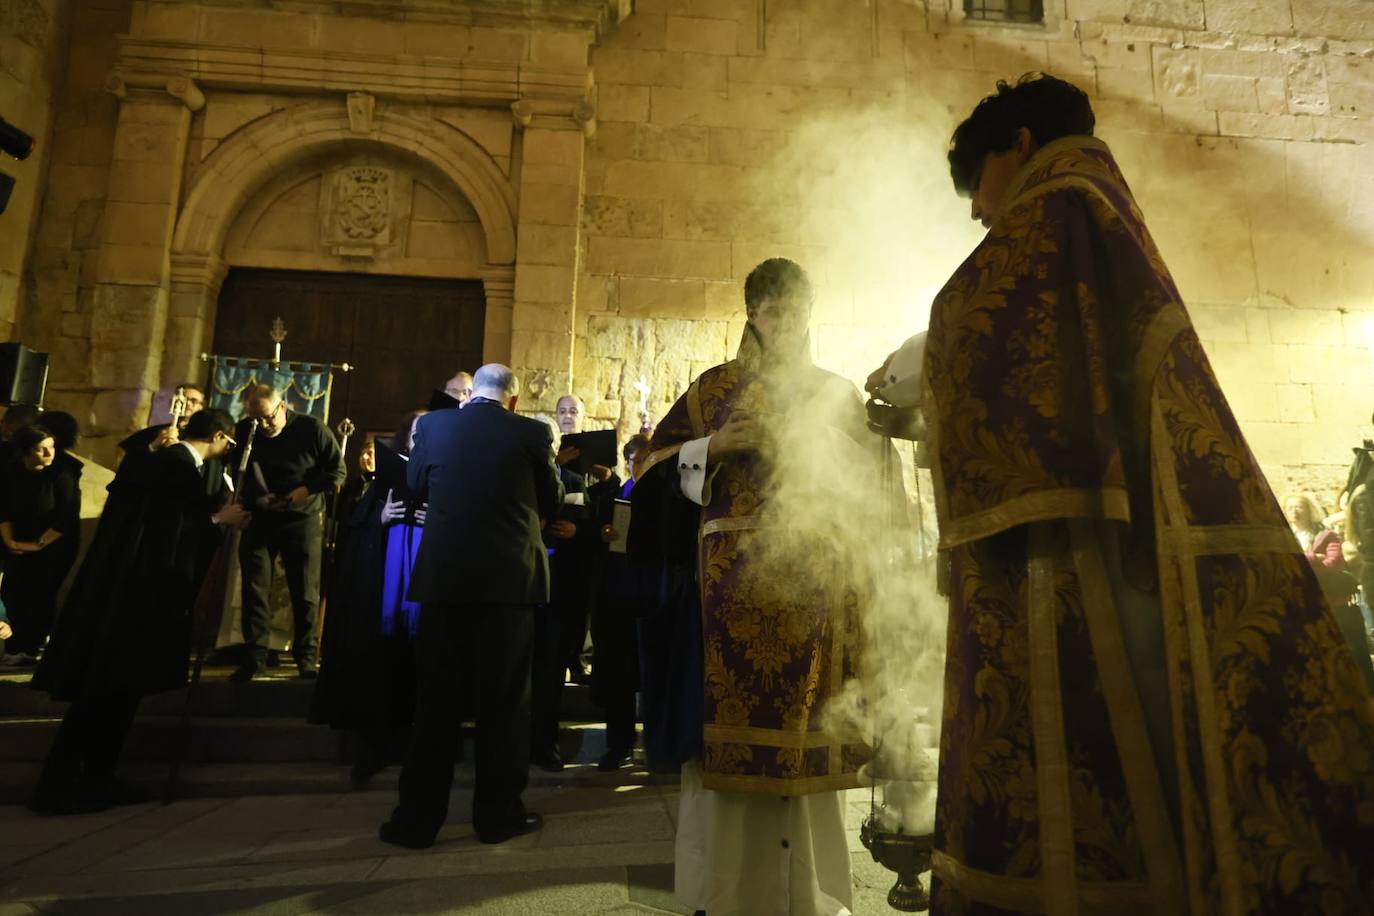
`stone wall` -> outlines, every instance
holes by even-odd
[[[649,378],[658,414],[701,366],[731,354],[742,317],[741,279],[763,257],[778,253],[800,259],[819,281],[816,336],[818,361],[857,380],[925,320],[931,295],[981,236],[963,201],[952,194],[943,158],[954,125],[999,79],[1042,68],[1074,81],[1090,92],[1103,135],[1122,162],[1251,443],[1280,493],[1298,485],[1326,495],[1343,477],[1351,445],[1367,434],[1374,401],[1374,192],[1374,121],[1374,10],[1367,1],[1047,0],[1044,26],[1010,27],[963,21],[960,0],[873,0],[638,0],[635,15],[594,51],[600,130],[588,148],[583,274],[578,288],[576,382],[595,416],[613,423],[639,377]]]
[[[62,83],[66,47],[68,3],[64,0],[0,0],[0,117],[36,137],[39,149],[21,163],[0,155],[0,169],[17,180],[6,210],[0,217],[0,339],[12,339],[19,304],[24,270],[38,222],[44,180],[51,154],[49,141],[55,101]]]
[[[814,340],[818,362],[857,379],[926,320],[930,298],[981,235],[950,187],[943,156],[951,129],[998,80],[1045,68],[1085,87],[1190,307],[1227,392],[1276,488],[1332,489],[1374,403],[1374,261],[1367,257],[1374,220],[1374,20],[1366,0],[1046,0],[1046,23],[1017,27],[963,21],[961,0],[638,0],[630,16],[625,0],[568,0],[561,4],[374,2],[367,18],[314,2],[268,7],[244,0],[203,5],[165,0],[71,0],[71,56],[55,108],[49,179],[29,255],[20,334],[54,354],[49,404],[74,411],[105,445],[147,419],[159,387],[182,375],[210,340],[217,287],[230,263],[479,276],[488,287],[487,357],[510,360],[526,381],[528,407],[545,410],[571,385],[597,423],[635,427],[641,377],[658,417],[697,371],[732,354],[742,328],[741,280],[760,259],[781,254],[803,261],[819,285]],[[350,162],[390,163],[414,191],[395,240],[362,259],[301,228],[321,219],[329,176]]]

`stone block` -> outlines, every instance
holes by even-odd
[[[1294,25],[1292,7],[1292,0],[1248,0],[1244,3],[1236,3],[1231,0],[1205,0],[1207,28],[1213,31],[1251,34],[1292,35]],[[1300,4],[1306,0],[1297,0]]]
[[[1261,422],[1280,422],[1281,418],[1278,403],[1277,384],[1237,383],[1228,384],[1223,391],[1236,416],[1242,423]]]
[[[112,125],[100,124],[61,130],[55,134],[52,149],[52,158],[55,163],[81,167],[108,166],[114,154],[115,132]]]
[[[649,120],[654,124],[669,127],[685,125],[713,127],[731,125],[731,103],[727,93],[654,86],[651,91],[652,104],[643,108],[644,117],[634,118],[620,118],[624,120]]]
[[[521,220],[548,225],[577,225],[580,191],[576,184],[532,182],[526,175],[523,181],[519,215]]]
[[[169,168],[180,167],[181,145],[184,141],[184,134],[178,138],[176,128],[163,125],[121,122],[114,136],[113,159],[134,162],[159,164]]]
[[[1222,136],[1255,137],[1289,140],[1311,140],[1314,134],[1311,117],[1284,115],[1268,115],[1254,113],[1219,111],[1218,115],[1220,132]]]
[[[515,365],[549,369],[561,378],[555,380],[556,387],[552,391],[566,390],[571,369],[573,334],[550,331],[530,330],[522,331],[518,329],[512,335],[512,361]],[[521,392],[528,392],[528,384],[523,384]]]
[[[621,22],[617,28],[604,42],[604,46],[611,49],[633,49],[664,50],[666,46],[666,16],[661,13],[637,12]]]
[[[1374,24],[1364,3],[1338,0],[1293,0],[1291,7],[1294,30],[1300,35],[1338,37],[1350,41],[1374,38]]]
[[[517,234],[518,258],[521,265],[571,266],[576,264],[578,250],[578,227],[547,226],[521,221]]]
[[[659,238],[663,236],[665,202],[658,200],[641,200],[601,196],[588,196],[585,203],[583,226],[590,235],[605,235],[632,238]]]
[[[784,22],[771,20],[764,26],[763,45],[768,56],[782,58],[803,58],[803,49],[800,24],[796,22]]]
[[[1261,114],[1289,114],[1289,101],[1284,80],[1273,78],[1258,78],[1256,82],[1256,97],[1259,110]]]
[[[1150,72],[1128,69],[1110,69],[1098,68],[1097,73],[1097,84],[1098,94],[1105,99],[1113,99],[1128,100],[1134,103],[1154,101],[1154,78]]]
[[[174,202],[178,176],[167,169],[165,165],[125,160],[117,160],[111,163],[108,174],[108,200],[115,202],[161,205],[165,209]]]
[[[1118,23],[1124,21],[1127,10],[1127,0],[1067,0],[1065,9],[1067,19],[1080,22],[1109,22]]]
[[[1333,310],[1303,309],[1267,309],[1267,315],[1273,340],[1289,344],[1341,347],[1347,344],[1346,329],[1341,312]]]
[[[589,50],[593,37],[591,33],[582,30],[560,31],[536,30],[529,35],[529,55],[531,63],[551,68],[575,70],[585,68],[588,63]]]
[[[619,293],[619,314],[624,317],[680,318],[698,320],[705,318],[706,307],[704,281],[651,278],[625,277],[620,280]]]
[[[104,208],[103,238],[111,243],[152,246],[163,248],[169,244],[174,213],[170,205],[158,203],[143,203],[109,200]]]
[[[556,164],[575,164],[581,162],[585,141],[583,134],[576,131],[564,130],[527,129],[525,133],[523,154],[525,163]]]
[[[613,84],[601,84],[598,88],[597,114],[599,119],[607,122],[618,121],[643,122],[650,120],[650,87]],[[655,94],[660,90],[654,89]]]
[[[974,61],[974,36],[967,32],[931,33],[922,30],[905,32],[905,66],[913,72],[932,68],[969,70],[976,69]]]
[[[979,36],[974,40],[973,57],[974,68],[987,71],[998,70],[1018,74],[1034,70],[1047,70],[1049,65],[1048,42],[1041,40],[1015,40],[999,35]]]
[[[1200,52],[1195,49],[1169,49],[1156,45],[1153,50],[1156,97],[1162,100],[1170,98],[1190,98],[1200,95],[1202,75],[1202,61]]]
[[[1218,117],[1216,112],[1207,108],[1195,101],[1190,102],[1180,101],[1178,102],[1166,102],[1161,105],[1163,125],[1165,129],[1185,134],[1214,136],[1218,134]]]
[[[642,320],[628,321],[616,316],[591,316],[588,321],[586,347],[589,356],[599,358],[652,361],[655,357],[655,341],[652,322]]]
[[[730,281],[707,281],[704,286],[705,300],[705,317],[710,320],[725,320],[742,319],[745,311],[742,282]]]
[[[1314,387],[1306,384],[1281,384],[1276,386],[1278,412],[1280,421],[1286,423],[1300,423],[1309,424],[1315,422],[1314,395]]]
[[[690,382],[690,370],[687,364],[693,362],[718,363],[726,359],[726,324],[722,322],[655,319],[653,323],[656,342],[655,362],[661,364],[671,362],[684,363],[681,372]]]
[[[575,283],[575,269],[571,266],[546,266],[521,264],[516,271],[514,298],[518,301],[529,303],[571,303],[574,297]]]
[[[162,282],[167,262],[167,249],[160,245],[141,246],[118,244],[106,241],[100,248],[95,259],[93,259],[95,275],[100,282],[115,283],[155,284]]]
[[[637,276],[718,279],[731,278],[730,244],[724,242],[634,239],[606,237],[591,237],[588,244],[587,267],[588,272]]]
[[[757,166],[766,165],[770,160],[783,152],[787,148],[788,134],[783,130],[721,127],[714,127],[709,130],[708,155],[711,162],[724,164]]]
[[[1292,62],[1288,68],[1286,82],[1288,111],[1293,114],[1326,115],[1330,113],[1330,99],[1328,90],[1325,60],[1317,57],[1302,57]]]
[[[1207,28],[1203,0],[1128,0],[1126,14],[1133,25],[1196,30]]]
[[[1220,341],[1245,343],[1249,340],[1245,309],[1234,306],[1207,306],[1194,304],[1189,309],[1195,329],[1205,344]]]
[[[616,310],[619,292],[619,277],[589,274],[580,277],[577,283],[576,292],[575,314],[580,321],[589,313],[610,313]]]
[[[285,50],[318,47],[314,40],[316,18],[297,13],[222,7],[202,7],[204,14],[201,33],[207,36],[233,36],[234,44],[241,47]]]
[[[1256,88],[1256,78],[1251,77],[1204,74],[1201,85],[1202,96],[1208,107],[1221,111],[1244,112],[1258,112],[1259,106]]]
[[[91,347],[91,383],[97,388],[156,388],[157,368],[149,347],[117,347],[107,345]]]
[[[670,16],[665,20],[664,45],[667,50],[730,56],[735,55],[737,50],[737,24],[733,20]]]
[[[511,329],[518,338],[526,332],[532,331],[562,334],[571,332],[573,314],[571,300],[567,303],[551,304],[521,302],[517,299],[512,310]]]

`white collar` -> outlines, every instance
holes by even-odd
[[[185,448],[192,456],[195,466],[199,470],[204,463],[204,459],[197,450],[188,443],[180,440],[177,444]]]

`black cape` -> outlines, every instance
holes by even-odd
[[[210,517],[227,496],[221,480],[207,483],[189,451],[179,446],[155,452],[112,488],[89,550],[81,565],[32,683],[58,700],[71,700],[104,688],[147,694],[179,688],[187,683],[191,611],[198,589],[221,538]]]
[[[350,510],[341,511],[334,569],[321,649],[321,665],[309,712],[309,722],[340,728],[402,727],[411,723],[414,715],[416,671],[413,642],[404,630],[388,636],[381,633],[381,599],[387,530],[379,518],[388,488],[383,481],[374,481],[359,493]]]

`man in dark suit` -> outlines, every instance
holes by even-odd
[[[217,526],[243,526],[250,518],[240,503],[223,504],[229,493],[218,463],[232,446],[233,419],[223,410],[208,409],[193,415],[175,443],[154,452],[114,481],[91,546],[76,577],[32,685],[70,703],[47,758],[29,807],[44,814],[78,813],[97,810],[135,798],[113,778],[120,752],[142,697],[186,685],[194,600],[220,538]],[[213,471],[219,476],[208,481],[203,476]]]
[[[478,839],[493,844],[539,829],[543,818],[526,810],[520,797],[528,782],[533,608],[549,599],[548,565],[540,529],[557,512],[562,497],[548,426],[513,413],[519,382],[508,367],[490,363],[477,371],[473,396],[464,409],[431,412],[418,422],[408,468],[408,487],[429,505],[425,534],[413,569],[409,598],[422,604],[417,640],[419,687],[411,753],[400,779],[400,803],[378,832],[382,841],[415,849],[429,847],[446,818],[462,710],[459,700],[467,686],[476,720],[476,772],[472,816]]]

